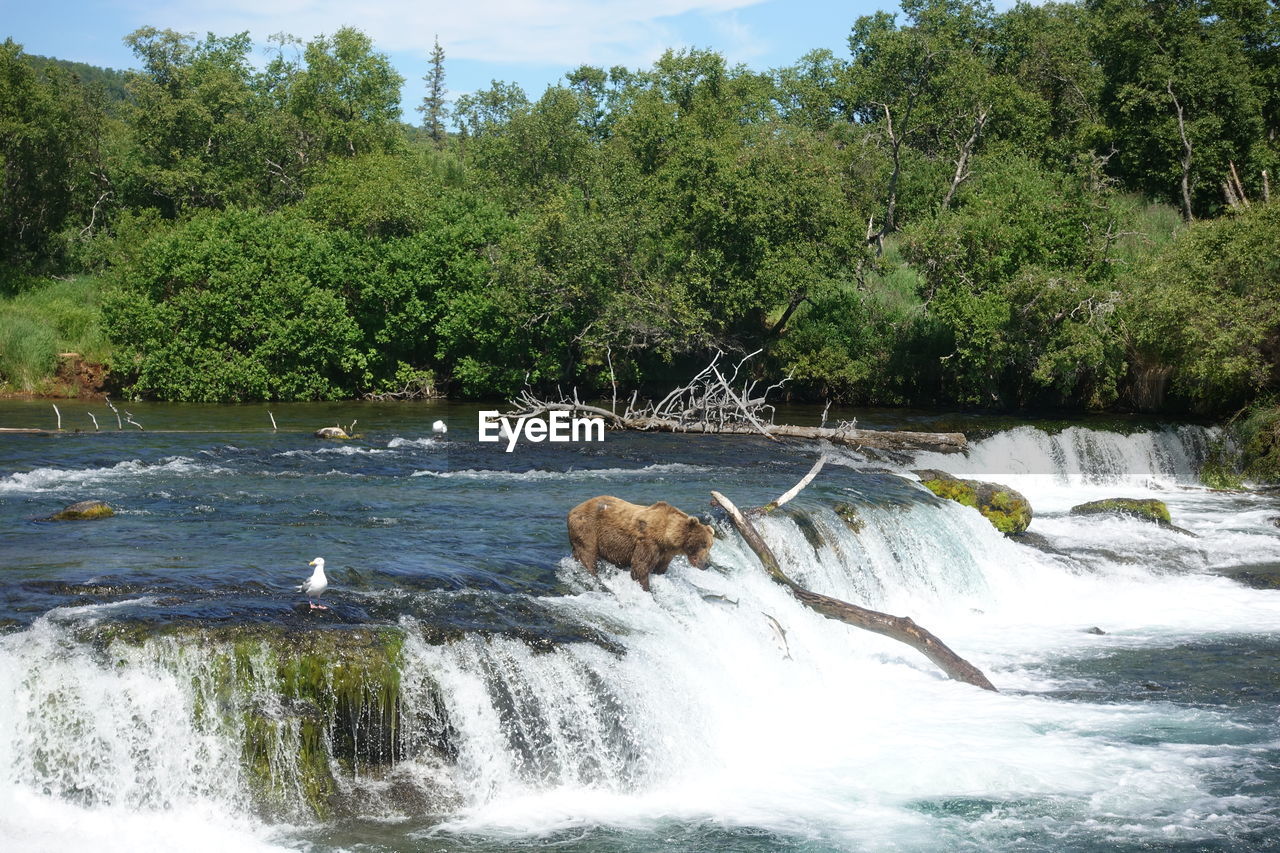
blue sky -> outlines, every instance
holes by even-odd
[[[378,49],[388,54],[407,82],[401,95],[407,121],[418,121],[412,108],[422,101],[428,54],[437,35],[446,53],[446,79],[451,98],[487,86],[492,79],[518,83],[534,98],[578,65],[647,67],[668,47],[715,48],[731,61],[762,70],[789,65],[811,49],[826,48],[844,56],[847,34],[856,17],[882,7],[896,12],[896,0],[503,0],[368,0],[78,0],[0,0],[0,38],[13,37],[26,51],[115,68],[134,67],[134,57],[121,41],[127,33],[146,25],[199,34],[227,35],[248,30],[259,49],[272,33],[287,32],[307,40],[349,24],[369,33]]]

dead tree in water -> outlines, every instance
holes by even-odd
[[[959,656],[934,635],[908,617],[898,617],[865,608],[808,590],[785,574],[777,558],[749,519],[722,493],[711,491],[713,502],[725,511],[736,529],[756,555],[767,572],[774,581],[788,588],[800,602],[824,616],[898,640],[918,650],[953,679],[992,691],[997,690],[983,672]],[[782,497],[788,499],[808,482],[821,466],[821,461],[797,487]],[[774,505],[785,502],[780,498]]]
[[[562,396],[559,400],[541,399],[526,389],[512,401],[514,409],[506,414],[510,417],[533,417],[556,411],[601,417],[611,429],[716,434],[759,434],[774,440],[783,437],[826,440],[851,446],[896,451],[915,451],[958,452],[966,448],[964,434],[858,429],[851,423],[834,427],[808,427],[773,423],[775,411],[767,399],[770,392],[782,387],[789,377],[761,389],[759,381],[746,376],[739,378],[750,359],[759,354],[759,349],[741,359],[732,369],[720,370],[721,351],[686,384],[678,387],[657,402],[638,404],[635,392],[623,411],[582,403],[575,390],[571,397]]]

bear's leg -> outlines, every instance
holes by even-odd
[[[586,569],[593,576],[597,575],[597,567],[596,563],[597,557],[596,550],[593,543],[589,546],[584,543],[580,545],[575,544],[573,550],[573,555]]]
[[[596,575],[597,571],[596,561],[598,556],[598,533],[593,523],[584,524],[579,520],[571,517],[569,526],[570,540],[572,548],[573,557],[581,563],[591,575]]]
[[[632,556],[630,569],[632,578],[638,582],[643,590],[650,591],[650,575],[659,558],[659,550],[655,543],[642,541],[637,544]]]

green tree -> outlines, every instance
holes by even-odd
[[[852,60],[849,66],[849,97],[856,119],[877,129],[889,161],[879,238],[898,229],[900,193],[912,149],[937,163],[935,183],[946,187],[938,193],[945,207],[969,173],[971,163],[1002,94],[995,82],[987,49],[991,20],[990,4],[939,0],[905,0],[902,7],[909,23],[899,28],[893,15],[883,12],[858,18],[848,39]]]
[[[0,45],[0,263],[29,267],[45,266],[62,249],[58,236],[68,226],[85,230],[99,223],[113,192],[102,167],[101,138],[106,120],[99,100],[63,69],[50,65],[38,74],[26,60],[20,46],[9,40]]]
[[[1083,159],[1092,170],[1112,154],[1108,130],[1102,113],[1101,100],[1104,77],[1090,47],[1090,15],[1082,5],[1070,3],[1023,4],[997,16],[993,23],[992,54],[996,70],[1013,78],[1034,102],[1033,113],[1043,116],[1043,124],[1031,126],[1036,130],[1022,141],[1021,152],[1060,169]]]
[[[528,108],[529,102],[527,94],[517,84],[494,80],[489,88],[458,97],[453,114],[455,124],[464,137],[478,138],[488,134],[499,133],[510,120]]]
[[[904,232],[903,253],[922,277],[921,285],[930,323],[948,351],[941,358],[939,398],[973,405],[1018,407],[1039,403],[1078,403],[1100,408],[1113,402],[1127,362],[1112,321],[1120,296],[1114,288],[1108,259],[1112,232],[1119,230],[1109,208],[1077,179],[1049,171],[1023,158],[1005,157],[987,167],[959,193],[957,206],[916,223]]]
[[[423,102],[417,109],[423,113],[423,123],[435,146],[439,148],[443,146],[446,138],[445,120],[448,114],[446,96],[444,62],[445,54],[436,36],[430,59],[430,69],[424,79],[427,84],[427,93],[424,97]]]
[[[332,399],[352,395],[362,375],[359,328],[350,315],[344,261],[324,234],[295,217],[230,209],[222,212],[205,212],[176,227],[153,236],[134,262],[114,270],[120,292],[104,306],[105,327],[116,348],[116,365],[131,382],[129,393],[171,400],[224,401]]]
[[[307,44],[303,53],[305,67],[294,70],[287,83],[287,108],[296,123],[299,146],[297,156],[309,164],[317,164],[332,156],[356,156],[363,153],[393,150],[399,137],[399,90],[404,81],[385,54],[375,51],[368,36],[354,28],[342,27],[330,37],[319,36]]]
[[[1171,398],[1204,412],[1224,412],[1257,396],[1280,391],[1280,256],[1274,249],[1280,242],[1280,204],[1255,205],[1237,215],[1197,224],[1183,232],[1167,250],[1139,273],[1126,320],[1132,345],[1146,362],[1169,369]]]
[[[1276,45],[1249,47],[1257,38],[1256,26],[1277,14],[1262,0],[1223,3],[1218,0],[1172,0],[1155,4],[1139,0],[1089,0],[1093,26],[1093,47],[1103,74],[1102,109],[1113,134],[1118,153],[1111,166],[1129,187],[1179,203],[1186,219],[1213,212],[1224,203],[1222,184],[1231,178],[1232,163],[1250,192],[1258,193],[1261,169],[1274,164],[1274,144],[1259,145],[1267,129],[1264,114],[1270,96],[1265,89],[1267,77],[1258,67],[1259,53],[1275,53]]]
[[[259,111],[253,88],[253,72],[249,57],[252,47],[247,32],[226,38],[210,35],[198,42],[189,35],[144,26],[124,39],[143,65],[140,71],[130,73],[127,85],[132,99],[127,114],[135,151],[121,180],[131,206],[158,206],[163,214],[173,219],[192,209],[221,207],[254,200],[263,166],[254,140]]]

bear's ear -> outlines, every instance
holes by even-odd
[[[637,519],[636,523],[636,527],[638,531],[643,531],[648,527],[647,522],[643,519]]]
[[[693,517],[688,517],[686,526],[690,530],[696,530],[701,526],[701,522],[697,518]]]

